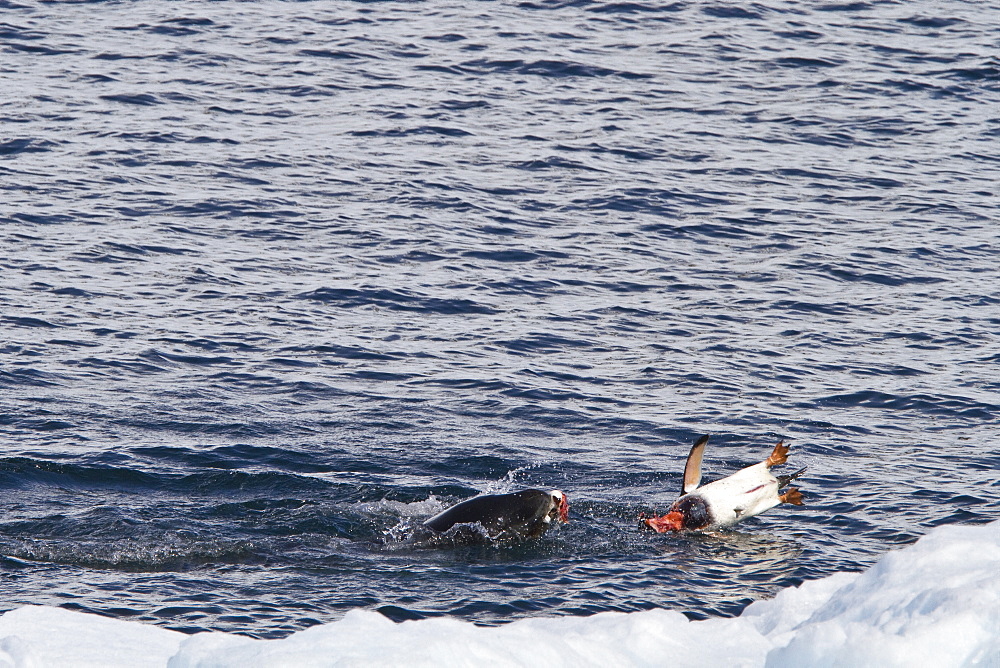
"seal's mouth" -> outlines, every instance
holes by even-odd
[[[561,522],[566,523],[569,521],[569,506],[566,495],[563,494],[558,507],[559,518]]]
[[[568,511],[569,513],[569,505],[565,493],[554,489],[551,493],[553,504],[549,514],[554,520],[557,516],[559,521],[566,524],[569,520]]]

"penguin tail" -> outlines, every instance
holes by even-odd
[[[803,505],[803,498],[801,492],[796,488],[789,488],[785,493],[780,495],[779,499],[781,503],[786,503],[799,506]]]
[[[791,474],[783,475],[776,476],[778,483],[778,488],[780,489],[788,485],[791,481],[796,479],[803,473],[807,470],[807,467],[803,467],[803,468]]]

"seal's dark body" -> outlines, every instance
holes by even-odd
[[[532,538],[542,535],[551,523],[546,520],[553,508],[553,500],[550,492],[536,489],[529,489],[509,494],[479,496],[460,503],[425,521],[422,525],[439,533],[447,532],[456,525],[465,524],[479,524],[491,538],[512,537],[521,537]]]

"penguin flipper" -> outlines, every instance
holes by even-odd
[[[701,479],[701,467],[703,455],[709,436],[705,435],[698,439],[692,448],[688,456],[685,468],[683,481],[682,494],[687,494],[696,489],[700,485]]]

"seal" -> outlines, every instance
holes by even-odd
[[[681,497],[674,502],[667,514],[659,517],[640,517],[644,525],[660,533],[671,531],[707,531],[729,526],[781,504],[803,505],[801,492],[796,488],[790,488],[782,494],[780,490],[803,473],[805,468],[789,475],[773,476],[769,469],[786,462],[789,448],[780,441],[765,461],[745,468],[730,476],[700,487],[702,458],[709,436],[702,436],[692,447],[686,463]]]
[[[568,522],[569,505],[566,495],[559,490],[526,489],[515,493],[478,496],[459,503],[424,521],[422,526],[440,535],[462,525],[478,525],[487,537],[494,540],[514,538],[534,538],[543,535],[554,521]]]

